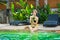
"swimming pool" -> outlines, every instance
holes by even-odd
[[[51,32],[42,32],[32,33],[26,32],[14,31],[0,31],[0,40],[60,40],[60,34],[59,33]]]

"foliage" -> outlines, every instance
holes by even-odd
[[[16,4],[21,6],[22,8],[17,10],[17,12],[14,11],[14,7],[12,3],[11,6],[12,4],[11,9],[13,10],[11,10],[13,13],[13,18],[16,20],[25,20],[30,17],[31,13],[34,8],[35,7],[31,4],[30,6],[27,2],[25,2],[22,0],[19,1],[21,2],[16,2]]]
[[[57,4],[58,10],[59,14],[60,12],[60,3]]]
[[[47,16],[50,14],[51,14],[50,6],[48,5],[46,5],[42,7],[38,6],[38,8],[37,8],[40,14],[39,21],[39,23],[42,23],[47,20]]]
[[[16,20],[25,20],[29,18],[33,9],[34,9],[34,6],[31,4],[29,5],[26,0],[25,2],[22,0],[18,1],[20,2],[16,2],[16,4],[21,6],[22,8],[21,9],[17,9],[17,11],[14,10],[14,4],[12,2],[11,6],[12,5],[11,7],[12,11],[11,9],[13,16],[13,18]],[[45,5],[42,7],[38,6],[37,8],[39,15],[38,13],[39,17],[39,23],[42,23],[47,20],[48,15],[50,14],[54,14],[55,12],[50,10],[50,6],[49,5]]]
[[[14,12],[14,5],[12,1],[11,3],[11,10],[13,14]]]

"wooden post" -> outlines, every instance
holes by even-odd
[[[44,5],[45,7],[48,3],[48,0],[44,0]]]
[[[48,0],[44,0],[44,4],[47,5],[48,4]]]
[[[5,9],[9,9],[9,0],[5,0],[7,1],[7,8]],[[7,17],[7,23],[9,23],[9,17],[7,15],[6,19]]]
[[[39,6],[39,0],[36,0],[36,7]]]

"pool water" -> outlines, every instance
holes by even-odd
[[[40,32],[32,33],[26,32],[14,31],[0,31],[0,40],[60,40],[60,34],[59,33],[51,32]]]

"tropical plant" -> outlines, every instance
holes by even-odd
[[[14,10],[14,4],[12,2],[11,7],[12,11],[11,9],[13,16],[13,18],[16,20],[25,20],[30,17],[31,13],[34,8],[34,7],[31,3],[30,5],[26,2],[25,2],[22,0],[19,1],[21,2],[16,2],[16,4],[20,5],[22,7],[19,11],[18,9],[16,13]]]
[[[60,13],[60,3],[57,4],[58,9],[58,13]]]
[[[39,23],[42,23],[47,20],[48,15],[51,14],[50,6],[48,5],[44,5],[46,6],[40,7],[40,6],[37,8],[40,14],[39,21]]]
[[[14,12],[14,4],[15,3],[11,2],[11,10],[13,14]]]

